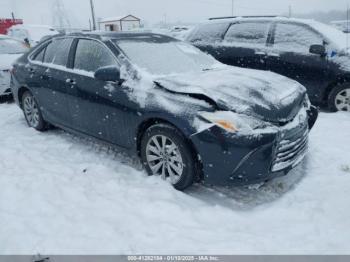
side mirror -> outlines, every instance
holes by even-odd
[[[121,80],[120,77],[120,72],[118,68],[114,66],[108,66],[106,67],[102,67],[97,70],[94,75],[95,78],[102,81],[107,81],[118,82]]]
[[[326,54],[326,48],[322,45],[311,45],[310,48],[309,52],[313,54],[316,54],[321,56],[325,56]]]

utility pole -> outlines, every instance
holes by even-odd
[[[14,12],[11,12],[12,19],[15,20],[15,17]]]
[[[62,0],[54,0],[52,6],[52,25],[62,30],[64,30],[70,28],[70,22],[68,18],[67,13],[66,11]]]
[[[349,32],[348,34],[349,27],[349,4],[347,4],[347,27],[346,42],[346,46],[348,50],[349,44]]]
[[[92,19],[92,27],[94,31],[96,30],[96,26],[95,13],[93,0],[90,0],[91,11]]]

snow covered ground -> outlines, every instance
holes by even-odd
[[[350,113],[327,114],[323,112],[311,135],[309,158],[299,168],[287,176],[268,183],[261,187],[239,188],[210,188],[197,185],[185,193],[178,192],[165,182],[155,177],[147,177],[134,161],[115,151],[98,144],[58,130],[40,133],[28,128],[20,111],[15,104],[0,104],[0,254],[33,254],[37,253],[56,254],[186,254],[190,253],[221,254],[240,254],[244,253],[261,254],[350,254],[350,207],[349,203],[350,189]]]

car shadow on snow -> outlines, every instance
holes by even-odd
[[[276,201],[295,188],[296,185],[305,177],[308,163],[307,157],[303,162],[287,175],[282,177],[277,178],[265,183],[257,185],[234,187],[232,186],[228,187],[208,186],[200,184],[195,184],[195,185],[183,192],[189,196],[213,205],[217,205],[236,210],[250,210],[262,205],[264,205]],[[136,156],[132,156],[117,148],[109,146],[90,138],[83,137],[58,129],[49,130],[49,133],[61,136],[65,140],[69,143],[73,144],[78,144],[79,147],[86,147],[86,151],[92,152],[101,155],[105,158],[116,161],[129,166],[145,174],[141,163]],[[148,179],[146,175],[144,179]]]

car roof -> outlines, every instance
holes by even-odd
[[[292,18],[281,16],[238,16],[236,17],[217,17],[211,18],[207,21],[205,22],[210,24],[213,23],[221,23],[225,22],[229,23],[241,21],[261,21],[282,22],[291,22],[305,24],[311,25],[317,21],[310,19],[306,19]]]
[[[166,35],[159,34],[147,32],[113,32],[97,31],[93,31],[91,32],[84,32],[72,33],[65,35],[67,36],[71,36],[79,38],[80,37],[86,37],[95,39],[100,40],[126,40],[124,39],[133,40],[151,40],[154,42],[159,42],[180,41],[176,39]],[[53,36],[56,37],[62,37],[62,35],[56,35],[58,36]]]

